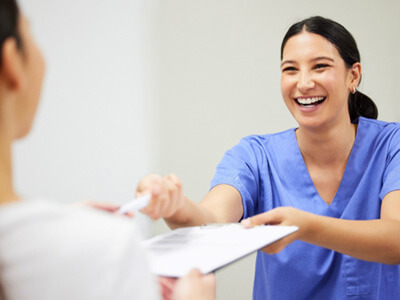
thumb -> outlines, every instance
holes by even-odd
[[[271,225],[275,225],[280,223],[277,219],[274,210],[272,210],[267,212],[256,215],[246,219],[242,220],[241,223],[244,227],[249,228],[254,226],[267,224]]]

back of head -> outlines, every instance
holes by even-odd
[[[281,47],[281,59],[282,59],[284,47],[290,38],[304,31],[320,35],[329,41],[335,46],[348,68],[352,67],[354,63],[360,62],[360,56],[356,42],[348,30],[340,24],[332,20],[318,16],[313,16],[315,17],[308,18],[294,24],[290,27],[283,39]],[[376,119],[378,115],[378,110],[374,102],[366,95],[358,91],[354,93],[349,93],[349,100],[348,98],[350,119],[353,121],[360,116]]]
[[[3,44],[6,39],[13,36],[16,40],[19,47],[21,46],[21,41],[20,36],[18,30],[18,25],[19,11],[18,6],[15,0],[0,0],[0,58],[2,53]],[[1,65],[1,60],[0,63]]]

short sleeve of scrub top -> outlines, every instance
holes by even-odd
[[[221,184],[227,184],[232,186],[238,190],[244,203],[244,217],[250,216],[256,214],[258,210],[257,209],[260,203],[257,203],[258,195],[260,191],[258,186],[260,173],[259,169],[259,165],[267,162],[267,156],[266,158],[262,147],[260,147],[259,140],[263,140],[263,137],[253,137],[249,136],[241,140],[239,144],[226,152],[224,157],[218,166],[216,174],[211,183],[211,187]]]
[[[400,128],[397,126],[397,130],[393,131],[389,138],[388,148],[387,155],[387,160],[385,170],[383,174],[382,183],[382,188],[380,194],[380,198],[381,200],[389,193],[396,190],[400,190]]]

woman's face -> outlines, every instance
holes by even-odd
[[[290,38],[285,45],[283,52],[281,68],[281,92],[286,105],[300,126],[316,129],[322,129],[337,124],[337,122],[350,122],[348,110],[348,98],[349,92],[352,88],[352,72],[346,66],[338,51],[333,44],[332,44],[322,36],[305,31]]]
[[[40,96],[44,74],[44,59],[31,34],[29,24],[27,20],[24,16],[20,16],[18,27],[22,43],[22,48],[20,51],[23,73],[23,78],[20,90],[19,99],[16,109],[17,132],[15,138],[20,138],[26,135],[29,131],[32,125],[36,112]]]

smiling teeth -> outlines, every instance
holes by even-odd
[[[324,99],[324,97],[312,97],[308,98],[298,98],[296,99],[299,104],[305,105],[309,104],[313,104],[320,101]]]

